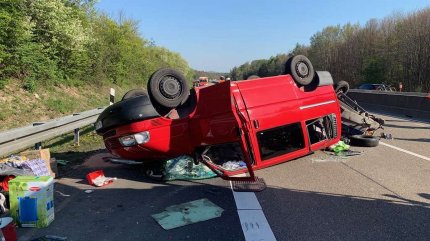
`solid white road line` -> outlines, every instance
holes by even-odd
[[[420,158],[427,161],[430,161],[430,158],[413,152],[407,150],[391,145],[388,144],[383,142],[378,142],[383,145],[397,150],[403,152]]]
[[[270,227],[262,210],[238,210],[239,217],[241,221],[242,228],[245,238],[245,240],[250,241],[267,241],[272,240],[277,241]]]
[[[237,192],[233,191],[233,195],[236,203],[237,209],[238,210],[262,210],[261,206],[258,201],[255,195],[255,193],[251,192]]]
[[[239,217],[244,235],[246,241],[277,241],[274,235],[259,203],[254,192],[235,192],[232,187],[232,183],[230,181],[230,187],[231,187],[236,204]]]

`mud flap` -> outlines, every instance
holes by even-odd
[[[264,190],[267,186],[264,179],[256,176],[255,175],[254,180],[247,181],[237,180],[231,181],[232,185],[232,189],[237,192],[259,192]]]

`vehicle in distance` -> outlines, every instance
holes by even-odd
[[[385,84],[371,84],[367,83],[369,84],[363,84],[358,87],[358,89],[369,90],[387,91],[396,91],[396,89],[395,88]]]
[[[148,83],[148,93],[138,91],[105,109],[98,118],[96,124],[97,133],[102,135],[107,149],[113,154],[121,158],[140,161],[145,163],[160,162],[182,155],[191,155],[196,162],[202,162],[224,179],[232,179],[233,175],[246,172],[250,174],[243,179],[254,178],[254,170],[270,166],[306,155],[316,150],[325,148],[340,141],[341,123],[340,108],[336,94],[333,88],[333,80],[327,71],[314,71],[311,63],[305,56],[299,55],[289,59],[286,64],[287,71],[284,75],[233,82],[227,81],[202,88],[188,89],[186,80],[180,72],[173,69],[160,69],[152,75]],[[240,164],[232,168],[224,164],[232,160]]]

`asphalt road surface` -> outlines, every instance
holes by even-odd
[[[18,228],[18,240],[29,240],[48,234],[68,237],[71,241],[117,240],[274,240],[326,240],[430,240],[430,124],[411,121],[383,115],[387,123],[384,132],[392,134],[393,140],[381,139],[381,144],[374,148],[364,148],[352,147],[354,151],[362,151],[363,155],[350,157],[346,159],[333,157],[321,152],[265,169],[257,171],[257,176],[264,178],[267,184],[267,189],[259,193],[247,195],[235,199],[229,183],[218,178],[198,181],[175,181],[163,183],[152,181],[146,178],[138,167],[121,165],[104,162],[101,158],[110,154],[99,153],[86,160],[84,164],[57,181],[55,188],[56,215],[55,220],[49,227],[41,229],[29,228]],[[151,215],[162,212],[166,207],[191,201],[206,198],[225,210],[221,217],[165,231],[152,219]],[[87,172],[102,168],[107,176],[119,178],[110,185],[100,188],[89,186],[84,179]],[[264,213],[264,217],[255,217],[256,226],[251,225],[242,214],[248,211],[247,205],[258,205],[257,211]],[[90,189],[95,192],[88,194],[83,191]],[[268,225],[263,228],[265,221]],[[252,232],[247,229],[254,228]]]

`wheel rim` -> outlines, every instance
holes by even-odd
[[[309,66],[304,62],[299,62],[298,64],[297,62],[296,68],[296,72],[300,78],[304,78],[308,76],[309,74]]]
[[[169,99],[173,99],[177,97],[181,94],[182,89],[179,80],[171,76],[165,76],[160,82],[159,87],[161,94],[165,97]]]

